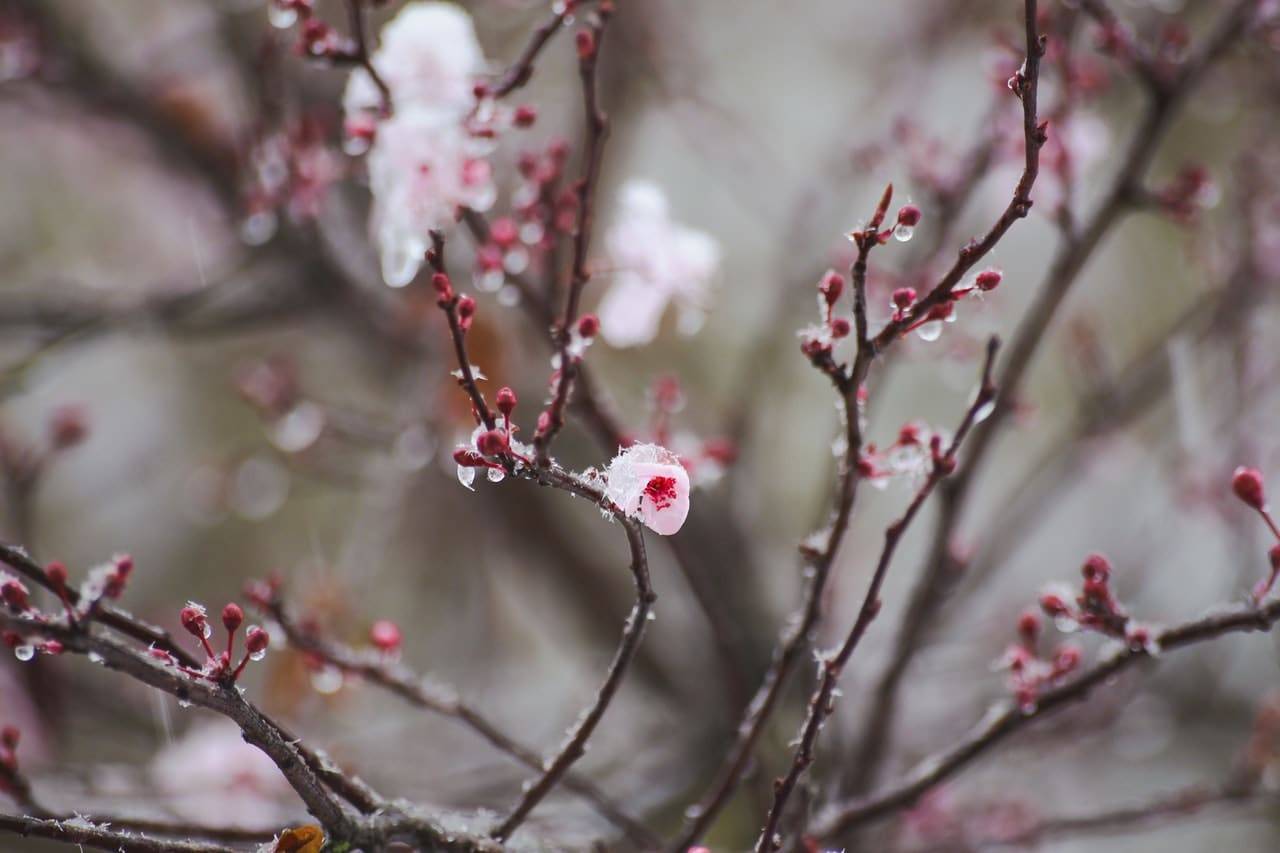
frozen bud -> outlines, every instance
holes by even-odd
[[[464,446],[457,447],[453,454],[453,458],[456,464],[465,467],[481,467],[486,466],[485,460],[475,452]]]
[[[183,628],[194,636],[203,639],[207,637],[208,627],[205,608],[194,603],[190,603],[180,611],[180,621]]]
[[[904,287],[893,290],[892,297],[893,305],[900,310],[904,310],[912,306],[915,302],[917,294],[914,288],[908,287]]]
[[[64,590],[68,581],[68,572],[65,564],[55,561],[48,564],[45,569],[46,576],[55,589],[59,591]]]
[[[52,445],[55,450],[65,450],[82,443],[88,434],[88,420],[87,415],[83,407],[75,405],[66,405],[58,408],[53,412],[49,424],[49,434]]]
[[[844,280],[839,274],[830,270],[819,284],[819,289],[825,300],[829,306],[834,304],[839,298],[842,293],[844,286]]]
[[[1065,598],[1057,592],[1048,591],[1041,594],[1039,602],[1042,611],[1047,615],[1052,618],[1069,615],[1070,608]]]
[[[16,612],[24,612],[30,608],[29,592],[23,583],[13,577],[0,584],[0,597],[9,608]]]
[[[975,284],[980,291],[987,292],[993,290],[998,287],[1002,280],[1002,273],[999,269],[990,268],[978,273],[975,279]]]
[[[596,41],[592,32],[584,29],[578,31],[575,35],[575,43],[578,55],[581,60],[587,60],[594,56],[596,49]]]
[[[476,82],[472,88],[473,97],[477,100],[482,100],[489,96],[490,91],[488,85],[483,82]]]
[[[432,285],[440,296],[440,299],[447,301],[453,299],[453,291],[450,279],[448,274],[438,272],[432,275]]]
[[[1082,659],[1082,653],[1079,647],[1074,645],[1064,645],[1055,652],[1053,659],[1053,678],[1059,678],[1072,672],[1078,667]]]
[[[1105,583],[1111,574],[1111,566],[1108,559],[1103,555],[1095,553],[1087,557],[1082,567],[1082,573],[1086,581]]]
[[[223,625],[229,633],[233,633],[238,630],[243,623],[244,619],[244,613],[240,606],[233,602],[226,605],[223,610],[221,616]]]
[[[913,204],[906,204],[899,209],[897,216],[897,224],[910,228],[915,227],[921,221],[922,213],[919,207]]]
[[[840,339],[848,336],[851,330],[851,325],[848,319],[840,317],[832,319],[830,326],[831,333],[834,338]]]
[[[20,731],[16,726],[10,725],[5,725],[0,731],[0,743],[6,748],[11,751],[16,749],[20,741]]]
[[[269,645],[269,636],[267,631],[259,626],[250,626],[246,634],[246,649],[250,655],[258,655],[264,653]]]
[[[510,418],[517,404],[517,394],[509,387],[504,387],[497,392],[496,399],[496,405],[498,409],[505,417]]]
[[[1017,630],[1019,637],[1028,645],[1034,644],[1039,634],[1041,627],[1041,620],[1039,614],[1031,610],[1023,612],[1018,619]]]
[[[536,122],[537,116],[537,111],[533,105],[523,104],[516,107],[513,117],[513,122],[516,127],[525,128],[532,126]]]
[[[457,306],[457,313],[460,325],[463,331],[467,331],[470,327],[476,311],[476,303],[473,297],[467,295],[463,295],[458,299]]]
[[[504,453],[508,447],[508,439],[505,431],[494,429],[481,433],[476,440],[477,449],[486,456],[495,456]]]
[[[590,339],[595,337],[599,330],[600,324],[598,317],[594,314],[586,314],[579,319],[577,325],[578,334],[585,339]]]
[[[402,641],[402,635],[400,629],[394,622],[387,620],[379,620],[372,625],[370,631],[370,641],[377,648],[384,652],[394,652],[400,648]]]
[[[1259,510],[1264,509],[1266,502],[1262,475],[1257,469],[1241,466],[1234,471],[1232,482],[1232,487],[1237,497],[1252,508]]]

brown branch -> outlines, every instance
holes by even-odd
[[[292,645],[345,672],[355,675],[396,695],[412,705],[455,720],[468,727],[498,750],[534,770],[542,770],[542,756],[509,735],[482,713],[462,700],[452,688],[441,685],[428,685],[424,679],[404,665],[377,653],[365,653],[304,629],[288,611],[282,598],[276,597],[264,603],[266,614],[278,623]],[[641,849],[653,849],[658,843],[652,834],[588,779],[571,772],[564,776],[563,785],[590,802],[599,813],[625,833],[629,839]]]
[[[535,30],[518,57],[489,88],[488,94],[498,100],[527,84],[532,77],[536,60],[558,30],[564,25],[567,18],[575,12],[576,0],[563,0],[558,11],[553,10],[551,16]]]
[[[811,829],[816,836],[826,838],[879,819],[911,805],[923,794],[987,753],[1005,739],[1060,708],[1084,699],[1098,686],[1151,655],[1143,649],[1129,648],[1106,658],[1073,680],[1039,695],[1034,710],[1026,711],[1011,703],[996,706],[958,743],[923,760],[900,781],[875,794],[833,805],[820,813]],[[1280,619],[1280,601],[1273,601],[1262,607],[1245,607],[1215,613],[1159,633],[1156,639],[1159,650],[1166,652],[1236,632],[1267,631]]]
[[[393,106],[390,88],[372,63],[364,14],[364,3],[360,0],[346,0],[349,24],[353,44],[348,53],[349,61],[357,65],[367,73],[379,91],[381,102],[381,111],[383,116],[390,116]]]
[[[576,185],[578,214],[573,246],[571,274],[564,309],[556,330],[559,377],[552,399],[546,409],[548,420],[545,430],[540,428],[534,438],[536,458],[541,465],[548,464],[550,446],[564,423],[564,410],[578,371],[580,359],[571,355],[570,344],[577,320],[582,292],[590,278],[587,258],[593,227],[595,194],[601,168],[604,145],[608,135],[608,121],[599,104],[597,77],[598,61],[604,33],[611,14],[610,4],[602,4],[595,12],[589,29],[579,32],[590,39],[589,47],[579,46],[579,70],[587,132],[585,160],[582,174]]]
[[[46,839],[114,853],[235,853],[234,848],[217,844],[156,838],[119,828],[83,821],[58,820],[26,816],[0,815],[0,831],[24,837]]]
[[[637,600],[625,624],[622,639],[604,681],[587,711],[580,719],[569,738],[556,755],[544,764],[545,770],[531,785],[492,835],[505,842],[537,805],[568,772],[573,763],[585,753],[587,742],[619,689],[644,633],[656,596],[651,588],[642,534],[638,522],[620,517],[631,551],[631,570],[636,585]]]
[[[874,781],[891,743],[895,708],[902,680],[934,621],[934,617],[959,579],[958,567],[949,550],[975,475],[986,459],[998,431],[1012,411],[1027,372],[1069,290],[1111,227],[1130,209],[1157,148],[1178,107],[1211,66],[1245,30],[1252,0],[1238,0],[1200,50],[1187,61],[1177,82],[1162,94],[1153,94],[1145,117],[1130,143],[1122,165],[1095,214],[1075,239],[1062,243],[1035,299],[1013,337],[997,384],[1002,389],[990,418],[976,430],[966,461],[941,490],[940,512],[923,574],[913,589],[888,661],[877,680],[876,695],[851,766],[855,767],[850,792],[863,793]]]
[[[836,654],[822,657],[820,680],[809,701],[807,716],[801,728],[791,766],[786,775],[774,783],[774,797],[764,828],[756,844],[756,853],[766,853],[782,846],[777,832],[788,800],[795,787],[814,760],[817,740],[826,718],[833,712],[836,688],[844,669],[881,607],[880,590],[899,543],[920,509],[939,482],[954,468],[956,453],[982,411],[989,406],[997,393],[992,381],[992,372],[999,343],[994,336],[988,343],[979,389],[961,421],[951,442],[942,456],[935,459],[928,478],[915,495],[903,515],[886,529],[884,545],[857,617],[844,642]]]

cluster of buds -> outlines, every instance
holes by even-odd
[[[131,556],[121,554],[91,569],[77,593],[72,592],[66,567],[61,562],[50,562],[45,569],[45,579],[60,601],[64,611],[61,616],[41,612],[33,607],[29,590],[21,580],[13,577],[0,575],[0,600],[9,611],[44,624],[54,625],[62,621],[67,626],[74,627],[91,618],[104,599],[118,599],[123,593],[134,566]],[[17,631],[6,631],[2,639],[20,661],[31,661],[37,653],[58,654],[65,649],[59,640],[28,637]]]
[[[1206,168],[1201,165],[1192,164],[1183,167],[1169,184],[1153,193],[1152,198],[1155,204],[1165,213],[1176,221],[1185,224],[1193,223],[1199,213],[1216,205],[1221,194],[1216,183]]]
[[[295,53],[318,58],[332,58],[339,59],[349,57],[354,51],[353,46],[339,35],[330,25],[315,15],[315,0],[269,0],[268,11],[271,24],[280,29],[287,29],[298,25],[298,38],[294,46]]]
[[[932,341],[940,337],[943,323],[956,322],[956,306],[962,299],[972,296],[979,298],[997,288],[1002,282],[1003,274],[998,268],[987,268],[976,273],[963,284],[951,290],[943,301],[933,306],[904,329],[904,334],[913,331],[923,340]],[[916,302],[917,294],[913,288],[903,287],[894,290],[891,296],[891,307],[894,322],[905,321]]]
[[[904,477],[917,486],[936,471],[945,476],[954,471],[955,459],[946,453],[948,436],[943,432],[914,421],[902,425],[894,443],[882,448],[873,443],[867,443],[858,462],[860,476],[876,488],[885,488],[893,477]]]
[[[482,139],[494,139],[503,131],[512,128],[519,129],[528,129],[535,125],[538,117],[537,108],[530,104],[522,104],[511,107],[504,106],[494,95],[491,87],[486,82],[478,82],[473,85],[474,105],[470,114],[464,119],[463,126],[472,136]]]
[[[821,370],[825,364],[831,363],[831,355],[836,342],[848,336],[852,329],[851,320],[835,315],[835,307],[845,288],[844,278],[833,270],[828,270],[817,285],[819,313],[823,322],[805,328],[798,333],[801,340],[801,352]]]
[[[180,612],[180,622],[183,628],[198,640],[206,656],[206,662],[200,670],[189,668],[178,663],[168,651],[153,647],[150,651],[152,656],[173,666],[190,676],[220,683],[235,683],[250,660],[257,661],[263,658],[269,645],[269,633],[258,625],[249,626],[245,632],[245,649],[238,663],[233,664],[235,657],[235,638],[246,617],[241,607],[234,602],[226,604],[221,613],[221,620],[227,635],[226,645],[222,651],[215,650],[210,641],[213,631],[204,607],[194,602],[189,602]]]
[[[1151,626],[1132,619],[1117,600],[1110,585],[1112,567],[1107,558],[1100,554],[1090,554],[1084,562],[1081,571],[1083,579],[1080,592],[1074,598],[1070,590],[1061,586],[1054,586],[1044,591],[1040,598],[1040,608],[1063,631],[1085,629],[1123,640],[1130,649],[1154,654],[1158,652],[1156,633]]]
[[[490,482],[501,482],[508,472],[508,466],[515,464],[532,465],[529,455],[531,449],[514,437],[520,428],[511,420],[518,401],[516,393],[510,387],[502,387],[495,396],[495,404],[502,417],[502,422],[491,429],[482,424],[477,425],[467,444],[458,444],[452,456],[458,467],[458,479],[466,487],[473,490],[476,469],[485,469]]]
[[[244,198],[245,218],[241,225],[241,238],[250,245],[261,245],[273,237],[282,212],[295,222],[310,221],[318,215],[332,185],[347,173],[339,155],[329,144],[329,133],[324,121],[313,113],[288,121],[280,128],[264,133],[254,140],[246,155]]]
[[[1021,614],[1017,623],[1017,641],[1008,646],[997,666],[1009,672],[1008,686],[1020,708],[1027,712],[1034,711],[1041,692],[1057,684],[1077,669],[1082,659],[1082,651],[1078,645],[1067,643],[1057,645],[1048,657],[1042,657],[1039,650],[1042,631],[1042,619],[1036,612],[1029,610]]]
[[[1235,470],[1232,480],[1232,487],[1235,494],[1241,501],[1259,514],[1277,541],[1268,551],[1269,573],[1253,588],[1253,598],[1258,604],[1270,594],[1280,573],[1280,529],[1270,513],[1266,498],[1264,481],[1261,472],[1253,468],[1242,466]]]

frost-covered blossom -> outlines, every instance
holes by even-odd
[[[252,829],[271,828],[297,813],[298,805],[286,780],[267,755],[242,739],[239,729],[228,720],[194,724],[182,738],[167,746],[153,759],[150,772],[158,788],[166,796],[166,802],[182,819]]]
[[[614,282],[598,307],[602,334],[609,345],[628,348],[653,341],[668,303],[675,302],[679,311],[679,329],[689,335],[700,329],[708,307],[708,289],[720,262],[720,247],[710,235],[673,222],[670,218],[666,198],[658,186],[649,181],[633,180],[623,186],[617,220],[607,235],[607,248],[612,265],[616,268]]]
[[[660,535],[672,535],[679,530],[688,515],[690,503],[690,480],[687,472],[675,454],[663,447],[653,444],[635,444],[620,452],[607,468],[608,484],[605,494],[630,517],[638,520]]]
[[[384,281],[395,288],[407,285],[420,269],[429,240],[429,230],[448,226],[460,206],[488,209],[496,194],[489,163],[484,159],[494,143],[470,127],[475,100],[473,85],[487,65],[468,13],[449,2],[409,3],[382,31],[380,46],[370,59],[390,90],[393,115],[381,117],[381,93],[366,70],[353,70],[343,101],[349,131],[372,135],[367,164],[373,203],[370,226],[378,246]]]
[[[397,113],[427,111],[446,116],[461,117],[472,107],[474,78],[485,70],[486,60],[476,35],[472,19],[464,9],[449,2],[416,2],[407,4],[381,31],[379,47],[371,57],[372,64],[390,90],[394,109]],[[358,67],[350,76],[343,100],[344,109],[349,120],[363,111],[378,111],[381,107],[381,95],[370,74]]]
[[[490,166],[483,157],[488,144],[471,136],[460,124],[442,124],[435,115],[405,111],[382,123],[368,158],[369,182],[374,201],[370,225],[378,244],[384,281],[395,288],[407,285],[420,269],[429,241],[429,231],[447,225],[461,205],[483,210],[492,204],[495,193]]]

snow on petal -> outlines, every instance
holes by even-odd
[[[635,444],[621,451],[612,461],[607,469],[608,481],[606,494],[629,517],[636,519],[660,535],[672,535],[680,529],[688,514],[690,506],[690,482],[688,473],[675,454],[663,447],[653,444]]]
[[[656,184],[643,180],[632,180],[621,187],[618,217],[605,237],[610,264],[619,272],[599,308],[602,335],[610,345],[621,348],[649,343],[656,335],[665,307],[674,300],[687,318],[702,316],[708,307],[710,282],[719,268],[720,248],[711,236],[671,221],[666,197]],[[696,328],[696,323],[684,322],[685,330]]]

